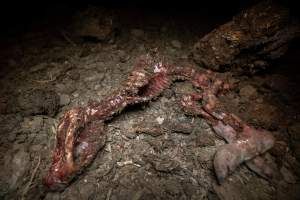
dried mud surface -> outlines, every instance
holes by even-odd
[[[116,89],[132,68],[136,58],[155,49],[169,60],[187,60],[192,62],[189,58],[193,45],[199,39],[223,21],[202,16],[195,21],[182,18],[178,19],[155,15],[144,15],[138,12],[124,11],[115,13],[117,23],[111,32],[107,27],[99,39],[92,33],[93,39],[73,36],[69,29],[57,26],[49,31],[47,26],[18,35],[18,42],[14,39],[8,40],[1,46],[0,115],[0,198],[7,199],[116,199],[280,199],[299,199],[300,149],[299,99],[300,95],[297,66],[299,59],[299,48],[292,48],[284,58],[273,63],[273,70],[251,77],[241,76],[233,77],[231,81],[237,83],[237,88],[224,96],[221,100],[228,111],[235,113],[250,124],[270,130],[275,135],[277,142],[271,153],[279,168],[281,179],[275,182],[268,181],[260,177],[243,165],[221,186],[217,184],[212,164],[213,156],[217,148],[226,142],[216,136],[204,119],[184,115],[179,106],[180,95],[194,90],[189,83],[181,82],[175,84],[158,98],[146,104],[130,107],[109,122],[107,132],[107,142],[90,167],[81,175],[64,191],[59,193],[47,192],[41,182],[51,162],[51,153],[55,144],[55,132],[58,121],[65,111],[75,106],[85,106],[89,100],[100,100]],[[111,26],[105,21],[102,26]],[[159,125],[164,129],[155,129]]]

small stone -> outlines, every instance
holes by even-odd
[[[181,43],[177,40],[173,40],[172,39],[171,44],[174,48],[179,49],[182,47]]]
[[[79,93],[75,92],[71,95],[74,95],[72,96],[76,98],[79,97]]]
[[[160,126],[164,121],[164,118],[159,116],[159,117],[156,118],[156,120]]]
[[[113,35],[114,29],[114,25],[113,15],[108,14],[105,10],[100,10],[99,8],[93,7],[89,7],[84,10],[76,15],[75,14],[73,28],[75,29],[74,32],[77,35],[84,38],[85,39],[96,42],[97,40],[102,41],[106,41],[110,40]]]
[[[62,106],[68,105],[70,103],[70,99],[69,95],[65,94],[60,94],[59,96],[60,98],[59,105]]]
[[[129,139],[135,139],[137,136],[138,135],[134,133],[129,131],[125,131],[123,134]]]
[[[111,153],[112,152],[111,145],[109,142],[105,147],[104,150],[107,152]]]

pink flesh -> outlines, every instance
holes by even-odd
[[[149,101],[160,94],[176,80],[190,80],[195,87],[199,88],[203,91],[200,95],[196,93],[184,96],[181,101],[182,108],[187,113],[200,116],[206,119],[220,136],[226,139],[230,144],[225,145],[217,151],[214,162],[217,176],[219,180],[223,179],[244,161],[249,160],[266,151],[273,146],[274,140],[269,133],[257,130],[248,126],[239,119],[233,115],[224,113],[218,114],[214,112],[218,102],[217,96],[232,87],[216,77],[216,75],[210,71],[200,71],[194,66],[177,67],[158,62],[150,56],[146,55],[141,57],[136,64],[134,68],[120,89],[114,92],[107,98],[100,102],[90,102],[85,108],[75,108],[67,112],[61,120],[57,132],[57,144],[53,154],[53,161],[47,175],[44,180],[44,184],[49,188],[53,190],[62,190],[86,167],[91,163],[99,150],[105,145],[105,122],[123,110],[126,106],[138,103]],[[201,106],[196,102],[200,100],[203,102]],[[238,132],[239,138],[234,134]]]

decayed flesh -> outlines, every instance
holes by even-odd
[[[214,160],[214,165],[217,176],[220,182],[227,176],[234,171],[237,166],[246,161],[254,159],[249,166],[265,175],[271,174],[270,170],[265,170],[261,167],[265,165],[263,158],[257,157],[271,148],[274,144],[274,139],[269,132],[262,130],[258,130],[249,126],[232,114],[227,114],[223,112],[216,112],[215,109],[218,102],[218,95],[232,88],[232,85],[225,83],[212,72],[207,70],[203,71],[198,70],[195,66],[189,65],[177,66],[171,65],[149,55],[145,55],[140,57],[126,80],[121,85],[120,89],[114,92],[101,102],[91,102],[85,107],[74,108],[67,112],[61,120],[57,130],[57,143],[54,151],[52,164],[44,180],[44,184],[51,190],[62,190],[86,167],[91,163],[99,151],[105,144],[105,125],[107,121],[123,110],[126,106],[149,101],[158,96],[176,80],[188,80],[196,87],[202,90],[202,94],[196,93],[183,95],[180,103],[184,111],[188,114],[197,115],[206,119],[213,128],[217,134],[224,138],[228,143],[217,150]],[[201,107],[197,101],[202,101]]]

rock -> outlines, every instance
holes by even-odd
[[[137,136],[138,135],[133,132],[127,131],[126,130],[123,134],[129,139],[135,139]]]
[[[114,30],[114,18],[112,14],[107,10],[96,7],[88,7],[87,9],[82,12],[77,14],[74,19],[75,23],[74,27],[73,27],[75,34],[79,36],[84,38],[97,40],[102,41],[106,41],[110,40],[113,36]]]
[[[176,48],[177,49],[181,49],[182,45],[178,40],[172,40],[171,43],[172,47]]]
[[[155,119],[160,126],[164,121],[165,119],[162,117],[160,116]]]
[[[254,87],[250,85],[245,85],[247,86],[243,86],[240,90],[240,92],[239,92],[241,96],[248,99],[257,97],[257,91],[255,87],[254,89]]]
[[[299,24],[292,19],[292,17],[287,8],[274,1],[259,1],[258,3],[247,9],[243,10],[238,14],[232,18],[232,20],[218,27],[200,39],[194,46],[192,54],[195,62],[202,66],[204,66],[213,70],[223,71],[230,70],[245,74],[253,74],[272,65],[267,65],[270,61],[280,57],[286,52],[288,44],[291,40],[297,37],[299,32]]]
[[[59,97],[57,93],[53,91],[49,90],[50,91],[46,90],[37,89],[35,90],[28,91],[18,96],[18,104],[21,111],[25,116],[32,115],[42,114],[45,115],[53,116],[58,112],[59,106]]]
[[[70,103],[70,99],[69,95],[65,94],[60,94],[59,96],[60,98],[59,105],[62,106],[68,105]]]
[[[132,29],[131,31],[131,35],[135,38],[139,38],[139,39],[143,38],[144,34],[144,31],[140,29]]]

